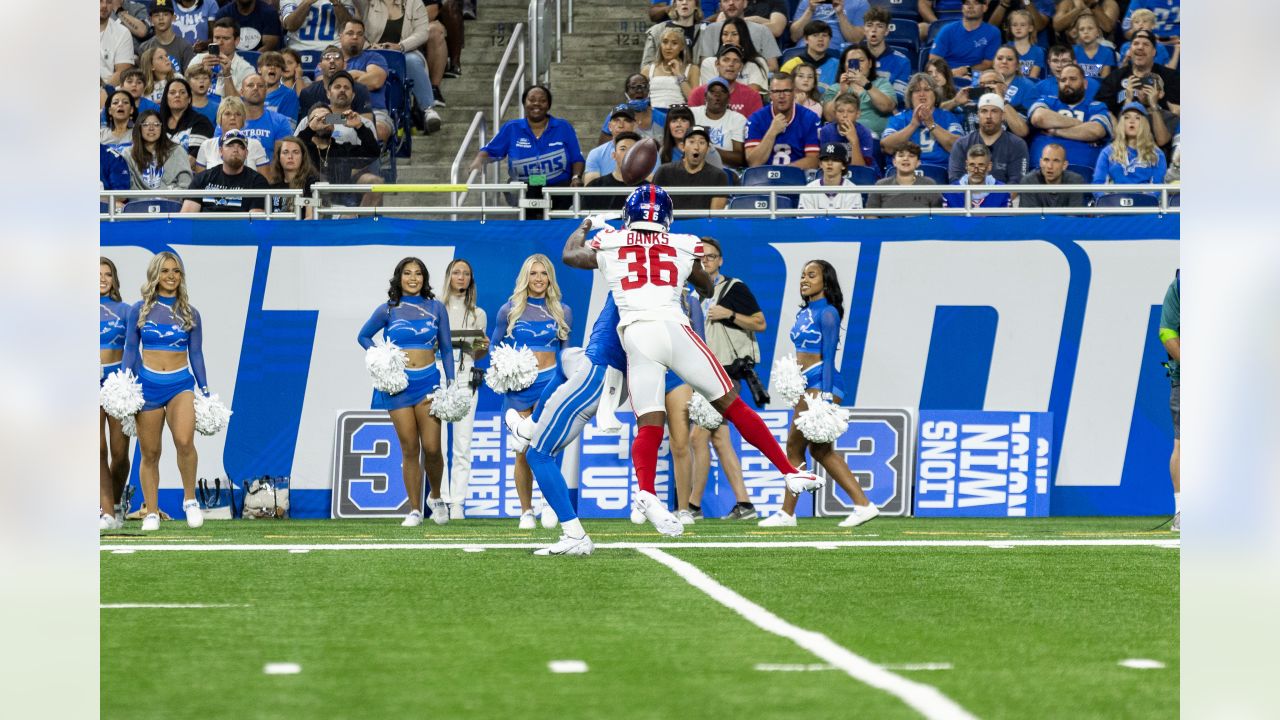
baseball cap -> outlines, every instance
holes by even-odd
[[[836,159],[845,164],[848,164],[848,151],[844,144],[840,143],[826,143],[821,148],[819,155],[819,160]]]
[[[1005,104],[1002,98],[998,95],[994,93],[986,93],[979,98],[978,105],[979,109],[986,107],[994,107],[1003,110]]]
[[[733,44],[723,44],[717,53],[717,57],[721,57],[728,52],[732,52],[738,55],[740,59],[744,59],[745,57],[744,53],[740,46]]]
[[[731,92],[731,87],[728,80],[721,76],[716,76],[707,82],[708,90],[711,85],[720,85],[727,91]]]
[[[623,117],[632,121],[635,121],[635,113],[625,104],[621,104],[614,107],[610,115],[609,120],[612,120],[618,117]]]
[[[247,148],[247,141],[238,129],[230,129],[223,133],[222,138],[222,145],[225,145],[233,143],[238,143]]]
[[[708,130],[704,126],[696,125],[692,125],[688,130],[685,137],[686,139],[694,135],[700,135],[710,142]]]
[[[149,15],[164,13],[174,14],[172,3],[172,0],[154,0],[149,10]]]
[[[1127,112],[1132,111],[1138,112],[1144,116],[1149,117],[1149,113],[1146,107],[1144,107],[1141,103],[1135,102],[1129,102],[1124,105],[1120,114],[1121,115]]]
[[[1154,45],[1158,44],[1158,40],[1153,32],[1144,29],[1135,32],[1131,38],[1131,42],[1141,37],[1146,39]]]

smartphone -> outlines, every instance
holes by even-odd
[[[324,122],[327,124],[334,125],[343,124],[346,120],[345,116],[339,113],[330,113],[324,117]]]
[[[860,59],[856,58],[849,58],[846,62],[846,66],[848,70],[852,71],[856,71],[860,70]]]

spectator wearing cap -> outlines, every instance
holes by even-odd
[[[588,180],[586,184],[587,188],[614,188],[637,187],[643,179],[628,184],[623,178],[620,169],[621,161],[633,145],[640,140],[640,136],[631,131],[619,130],[614,132],[614,139],[607,144],[612,150],[610,160],[613,167],[611,171]],[[626,193],[616,195],[583,195],[580,201],[580,207],[585,210],[621,210],[627,198]]]
[[[1081,68],[1074,63],[1060,70],[1058,94],[1040,98],[1030,107],[1030,123],[1037,130],[1031,145],[1031,152],[1038,155],[1046,144],[1057,141],[1066,149],[1068,164],[1094,167],[1100,150],[1112,135],[1112,122],[1105,106],[1099,101],[1088,102],[1085,98],[1085,78]]]
[[[692,91],[689,98],[689,105],[694,106],[704,105],[708,85],[718,80],[729,89],[728,107],[747,118],[763,106],[759,93],[749,85],[738,81],[743,64],[743,54],[741,49],[732,45],[726,45],[720,49],[715,65],[717,75],[711,78],[706,85],[702,85]]]
[[[992,154],[986,145],[979,143],[968,148],[965,161],[966,174],[952,182],[953,185],[983,187],[981,192],[975,190],[969,195],[969,208],[1006,208],[1011,206],[1011,194],[984,189],[1005,184],[992,176],[990,172],[992,167]],[[962,208],[966,207],[964,193],[948,193],[943,195],[943,207]]]
[[[700,57],[695,66],[697,70],[693,73],[695,85],[705,83],[707,79],[718,75],[717,65],[719,53],[729,45],[737,48],[741,61],[736,77],[736,81],[749,85],[758,92],[763,92],[767,89],[770,70],[764,58],[760,56],[751,43],[746,21],[739,18],[726,22],[722,27],[720,33],[720,41],[714,52]]]
[[[246,165],[250,145],[237,129],[225,131],[221,139],[218,161],[207,169],[199,172],[192,178],[189,190],[235,190],[240,189],[263,190],[268,189],[269,183],[262,175]],[[266,197],[218,196],[208,196],[199,199],[191,198],[184,199],[181,213],[216,212],[263,212]],[[240,102],[235,98],[227,98],[222,102]]]
[[[627,77],[624,83],[624,104],[634,113],[636,125],[634,131],[643,137],[661,138],[666,115],[666,110],[652,107],[650,96],[650,79],[642,73],[633,73]],[[600,144],[610,139],[609,121],[613,113],[612,109],[606,117],[601,129]]]
[[[239,87],[247,76],[254,72],[254,68],[244,58],[237,54],[237,44],[241,33],[235,21],[229,18],[221,18],[213,22],[210,29],[211,39],[208,50],[195,55],[187,66],[188,74],[193,67],[204,66],[214,79],[213,92],[224,97],[228,93],[227,86],[232,85],[231,95],[235,94],[234,89]]]
[[[780,67],[780,71],[794,74],[801,65],[812,66],[817,76],[817,87],[826,99],[833,98],[837,88],[837,79],[839,75],[840,52],[831,48],[832,36],[831,28],[824,21],[812,20],[805,27],[805,43],[803,47],[788,51]]]
[[[1022,177],[1019,184],[1028,185],[1080,185],[1087,184],[1087,180],[1075,172],[1067,169],[1066,152],[1062,145],[1055,143],[1048,143],[1042,150],[1039,161],[1039,169],[1031,172]],[[1018,198],[1019,208],[1041,208],[1082,207],[1088,202],[1085,192],[1058,192],[1043,192],[1021,193]]]
[[[807,184],[808,187],[857,187],[846,177],[849,154],[844,143],[832,142],[823,145],[819,153],[820,176]],[[824,211],[858,209],[863,207],[860,192],[824,192],[822,193],[802,193],[799,197],[799,209],[824,210]]]
[[[713,166],[706,162],[707,155],[712,149],[706,128],[692,125],[684,136],[683,155],[680,160],[660,165],[653,178],[654,183],[663,187],[684,187],[727,186],[729,181],[722,169]],[[683,195],[672,195],[673,208],[681,209],[721,210],[727,205],[727,196]]]
[[[717,151],[723,163],[727,166],[739,168],[746,166],[744,145],[747,121],[745,116],[729,107],[730,97],[729,83],[723,78],[715,77],[706,86],[704,96],[705,104],[691,107],[694,118],[694,123],[706,128],[712,145]]]
[[[1111,112],[1118,114],[1126,103],[1136,99],[1133,95],[1144,86],[1150,87],[1156,84],[1154,76],[1158,76],[1163,83],[1164,95],[1159,101],[1159,106],[1176,114],[1180,114],[1180,86],[1178,72],[1155,63],[1156,36],[1150,31],[1142,30],[1134,33],[1130,44],[1128,61],[1107,77],[1102,83],[1098,96]]]
[[[172,0],[154,0],[149,10],[149,17],[153,31],[153,36],[142,44],[140,52],[144,55],[158,47],[166,51],[175,70],[179,72],[188,67],[194,55],[194,51],[190,43],[179,33],[174,30],[174,16]]]
[[[235,20],[240,29],[238,48],[245,51],[263,52],[277,49],[281,46],[282,26],[275,7],[259,0],[236,0],[224,4],[216,15],[216,19],[229,18]]]
[[[691,59],[695,43],[703,28],[703,13],[696,0],[674,0],[662,15],[647,32],[645,45],[642,53],[641,66],[647,65],[655,60],[659,53],[658,46],[662,34],[669,28],[676,28],[681,31],[688,55]]]
[[[791,39],[801,46],[809,40],[808,25],[813,21],[819,21],[828,26],[833,38],[832,42],[838,49],[853,43],[862,42],[864,35],[862,25],[864,16],[869,7],[867,0],[832,0],[813,2],[809,0],[801,0],[795,9],[795,13],[790,28]]]
[[[1163,182],[1167,171],[1166,155],[1157,147],[1150,125],[1148,109],[1138,102],[1126,104],[1121,112],[1113,141],[1109,147],[1098,156],[1092,181],[1094,185],[1111,184],[1158,184]],[[1100,196],[1104,193],[1095,193]]]
[[[240,133],[244,127],[247,112],[243,101],[238,97],[229,97],[222,100],[219,106],[214,136],[202,143],[193,164],[193,169],[197,173],[217,165],[222,157],[221,146],[227,133],[234,130],[236,135],[246,144],[246,164],[257,169],[268,167],[270,161],[259,139],[249,137]]]
[[[961,7],[961,20],[947,25],[939,31],[929,52],[929,60],[940,58],[949,66],[954,77],[971,77],[990,67],[996,50],[1002,42],[1001,30],[983,21],[987,0],[963,0]]]
[[[861,104],[858,98],[849,92],[836,98],[833,102],[835,120],[819,127],[818,137],[820,145],[824,147],[832,143],[840,143],[846,150],[846,165],[866,166],[871,168],[879,175],[880,170],[875,151],[875,140],[871,131],[859,122]]]
[[[894,174],[876,182],[876,186],[937,186],[931,178],[916,173],[921,163],[921,148],[915,143],[909,140],[902,143],[895,151],[893,157]],[[912,208],[937,208],[942,206],[940,193],[926,190],[919,192],[887,193],[870,193],[866,204],[866,208],[887,208],[891,209]]]
[[[264,79],[266,93],[264,103],[266,109],[284,116],[295,123],[299,112],[299,98],[296,92],[283,82],[286,65],[283,54],[273,51],[267,51],[260,55],[258,63],[258,73]]]
[[[949,152],[956,139],[964,133],[963,125],[957,115],[939,108],[940,93],[933,79],[925,73],[916,73],[909,82],[907,95],[908,109],[896,114],[888,121],[881,139],[881,147],[884,152],[894,154],[908,142],[914,143],[921,151],[920,160],[944,167],[949,163]]]
[[[819,150],[817,134],[819,118],[815,113],[795,103],[793,78],[785,73],[776,73],[770,81],[771,103],[752,114],[748,119],[747,136],[745,147],[749,166],[770,165],[791,165],[805,169],[817,167]]]
[[[969,148],[981,145],[988,149],[992,165],[990,174],[1001,183],[1015,183],[1027,173],[1029,161],[1027,144],[1020,138],[1006,130],[1004,116],[1007,105],[997,93],[987,93],[980,97],[978,103],[978,129],[959,138],[951,148],[948,174],[951,181],[955,182],[968,172],[966,167]]]
[[[695,125],[694,116],[691,109],[686,106],[674,107],[668,114],[663,137],[660,143],[659,162],[664,163],[682,160],[684,141],[689,129]],[[723,170],[723,164],[713,144],[705,153],[705,163],[719,169]],[[707,132],[708,143],[711,137]]]
[[[589,183],[598,178],[611,173],[616,169],[615,164],[616,145],[614,140],[620,132],[634,134],[638,137],[646,137],[635,132],[636,126],[635,115],[626,104],[616,106],[610,116],[608,126],[611,136],[610,140],[590,150],[586,158],[583,177],[584,183]],[[659,163],[655,160],[655,171]]]
[[[764,60],[768,70],[776,70],[778,66],[778,59],[781,53],[775,36],[770,27],[760,23],[746,21],[745,11],[747,6],[747,0],[720,0],[720,13],[702,31],[695,46],[694,57],[698,59],[715,55],[719,47],[727,42],[721,38],[721,31],[728,21],[742,20],[740,27],[745,27],[751,44]],[[736,44],[742,45],[745,41],[740,37]]]
[[[1144,30],[1153,32],[1158,23],[1156,14],[1150,9],[1142,8],[1136,10],[1132,10],[1126,20],[1126,36],[1130,37],[1140,30]],[[1154,59],[1155,64],[1164,66],[1170,69],[1177,69],[1180,55],[1180,44],[1176,36],[1172,41],[1173,51],[1163,42],[1156,44]],[[1125,42],[1118,51],[1121,65],[1127,61],[1132,42]]]
[[[367,87],[354,81],[351,75],[346,72],[346,59],[339,47],[331,44],[323,50],[318,67],[320,71],[320,82],[314,82],[307,86],[299,96],[300,115],[298,120],[303,120],[309,108],[319,103],[327,105],[331,104],[330,85],[334,78],[341,74],[351,81],[354,95],[351,104],[353,109],[362,114],[372,113],[372,105],[369,91]]]

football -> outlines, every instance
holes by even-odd
[[[622,161],[620,171],[624,182],[631,184],[640,182],[653,171],[658,157],[658,144],[653,138],[643,138],[628,150]]]

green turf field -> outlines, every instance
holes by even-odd
[[[103,536],[101,557],[102,711],[107,718],[674,718],[876,718],[923,717],[1042,718],[1176,717],[1178,710],[1178,540],[1151,518],[1014,520],[930,520],[881,518],[850,533],[832,519],[802,520],[798,528],[764,531],[751,522],[704,520],[673,541],[624,521],[586,521],[598,550],[588,558],[533,558],[528,550],[555,541],[557,530],[518,531],[513,521],[476,520],[401,529],[396,521],[210,521],[197,531],[173,521],[144,538],[130,522],[122,533]],[[837,653],[833,661],[752,623],[736,599],[724,604],[659,560],[690,563],[713,584]],[[582,660],[586,673],[552,673],[550,661]],[[1132,669],[1118,664],[1132,658],[1159,661],[1163,669]],[[296,663],[297,674],[265,674],[267,663]],[[922,711],[903,695],[944,700]],[[892,690],[873,687],[866,678],[898,682]],[[158,604],[227,605],[223,607],[132,607]]]

